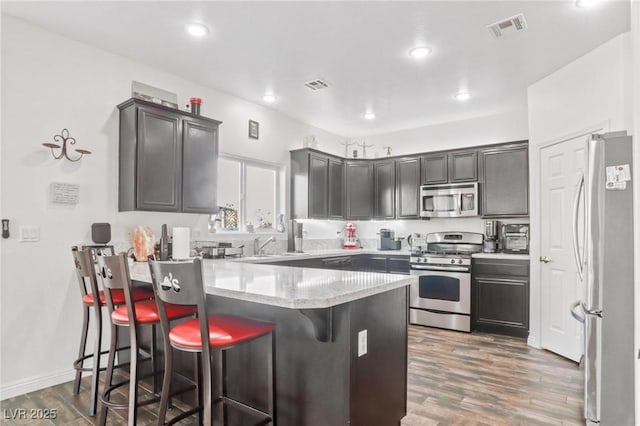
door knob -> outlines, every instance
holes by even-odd
[[[548,263],[552,260],[549,257],[545,256],[540,256],[540,261],[546,263]]]

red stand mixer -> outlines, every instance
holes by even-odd
[[[356,228],[353,223],[349,222],[344,229],[345,233],[343,246],[342,249],[358,249],[358,240],[356,232]]]

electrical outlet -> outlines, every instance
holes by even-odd
[[[39,226],[20,226],[20,242],[36,242],[40,241],[40,233]]]
[[[360,357],[366,354],[367,352],[367,331],[366,329],[361,331],[358,334],[358,357]]]

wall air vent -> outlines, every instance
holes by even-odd
[[[316,79],[304,83],[304,85],[314,91],[322,89],[329,87],[327,83],[322,80],[318,79]]]
[[[486,26],[491,35],[496,39],[508,34],[515,32],[524,30],[528,28],[526,21],[522,13],[517,15],[504,19]]]

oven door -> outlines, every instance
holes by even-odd
[[[411,274],[418,277],[418,283],[410,286],[410,308],[470,315],[471,295],[471,276],[467,268],[461,267],[435,267],[423,265],[412,265]]]

